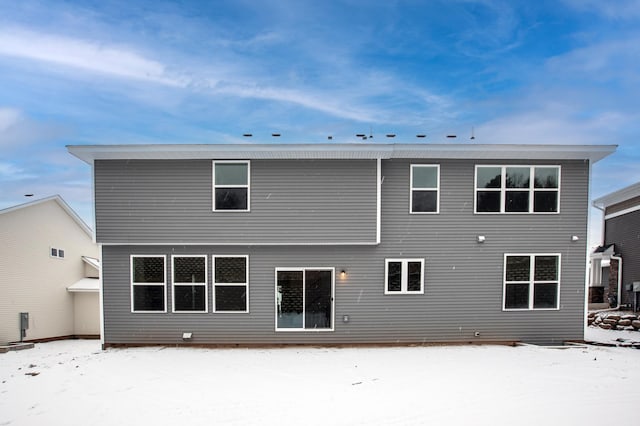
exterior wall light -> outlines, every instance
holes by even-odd
[[[341,270],[340,275],[341,279],[345,279],[347,274],[345,270]]]
[[[478,235],[477,238],[477,242],[480,243],[484,243],[486,239],[487,238],[483,235]]]
[[[578,237],[580,236],[574,235],[570,238],[572,239],[570,240],[574,242],[579,241],[580,238]]]
[[[182,336],[182,339],[186,341],[192,339],[192,333],[190,332],[184,332]]]

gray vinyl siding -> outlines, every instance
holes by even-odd
[[[375,160],[255,160],[251,161],[250,212],[213,212],[212,160],[101,160],[95,162],[96,239],[98,243],[159,244],[185,243],[228,244],[271,244],[376,243],[376,180],[377,172]]]
[[[623,260],[622,276],[623,292],[621,303],[633,303],[633,293],[624,290],[624,285],[631,284],[635,281],[640,281],[640,210],[633,212],[605,220],[605,244],[615,244],[616,255],[620,255]]]
[[[230,246],[215,244],[191,245],[103,246],[105,344],[140,343],[182,344],[182,332],[192,332],[194,344],[368,343],[474,342],[514,340],[548,344],[583,339],[583,331],[589,164],[581,161],[546,162],[500,161],[486,160],[485,164],[552,164],[561,166],[560,214],[478,215],[473,213],[474,167],[478,162],[463,160],[423,161],[429,164],[440,163],[440,215],[409,215],[409,165],[420,161],[391,160],[382,162],[382,238],[379,246]],[[234,254],[249,255],[249,313],[212,313],[211,271],[209,278],[209,313],[191,314],[171,313],[170,254],[208,254]],[[275,269],[279,267],[335,267],[335,331],[275,332]],[[510,312],[502,311],[504,253],[559,253],[561,257],[560,310]],[[168,313],[131,313],[130,298],[129,258],[131,254],[166,254],[169,281],[167,287]],[[384,295],[384,262],[385,258],[425,258],[425,294],[405,295]],[[482,245],[476,242],[477,234],[487,238]],[[341,270],[348,272],[345,281],[338,276]],[[343,315],[350,315],[349,323],[342,322]],[[570,240],[574,234],[581,238],[575,242]]]

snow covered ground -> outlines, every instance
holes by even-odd
[[[315,425],[391,424],[470,425],[580,425],[600,423],[615,419],[617,424],[634,423],[634,411],[640,396],[640,349],[594,346],[559,349],[537,347],[465,346],[369,348],[202,349],[154,347],[100,350],[99,341],[80,341],[38,343],[34,349],[0,354],[0,425],[189,425],[196,424]],[[618,338],[640,340],[632,334],[588,328],[587,339],[615,342]]]

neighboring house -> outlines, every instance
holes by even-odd
[[[589,291],[589,299],[590,307],[597,308],[621,305],[636,310],[640,309],[640,182],[599,198],[593,201],[593,206],[603,211],[603,243],[591,255],[591,277]]]
[[[0,210],[0,345],[18,341],[35,341],[74,336],[85,337],[99,335],[100,323],[98,275],[99,267],[99,250],[93,239],[93,233],[59,195]],[[28,327],[23,337],[20,319],[20,313],[28,313]]]
[[[615,146],[554,145],[370,144],[212,145],[160,145],[68,146],[70,152],[93,167],[96,238],[101,247],[103,295],[103,346],[123,344],[324,344],[525,341],[541,344],[583,339],[590,165],[615,151]]]

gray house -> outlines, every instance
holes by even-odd
[[[599,198],[593,201],[594,206],[603,211],[603,243],[591,255],[591,277],[589,291],[589,297],[590,307],[603,307],[598,304],[603,302],[607,303],[606,307],[621,305],[636,310],[640,309],[640,182]]]
[[[69,146],[69,151],[93,167],[96,238],[102,249],[103,346],[126,344],[326,344],[519,341],[549,343],[583,339],[590,165],[615,151],[615,146],[422,144],[294,144],[212,145],[153,145]]]

